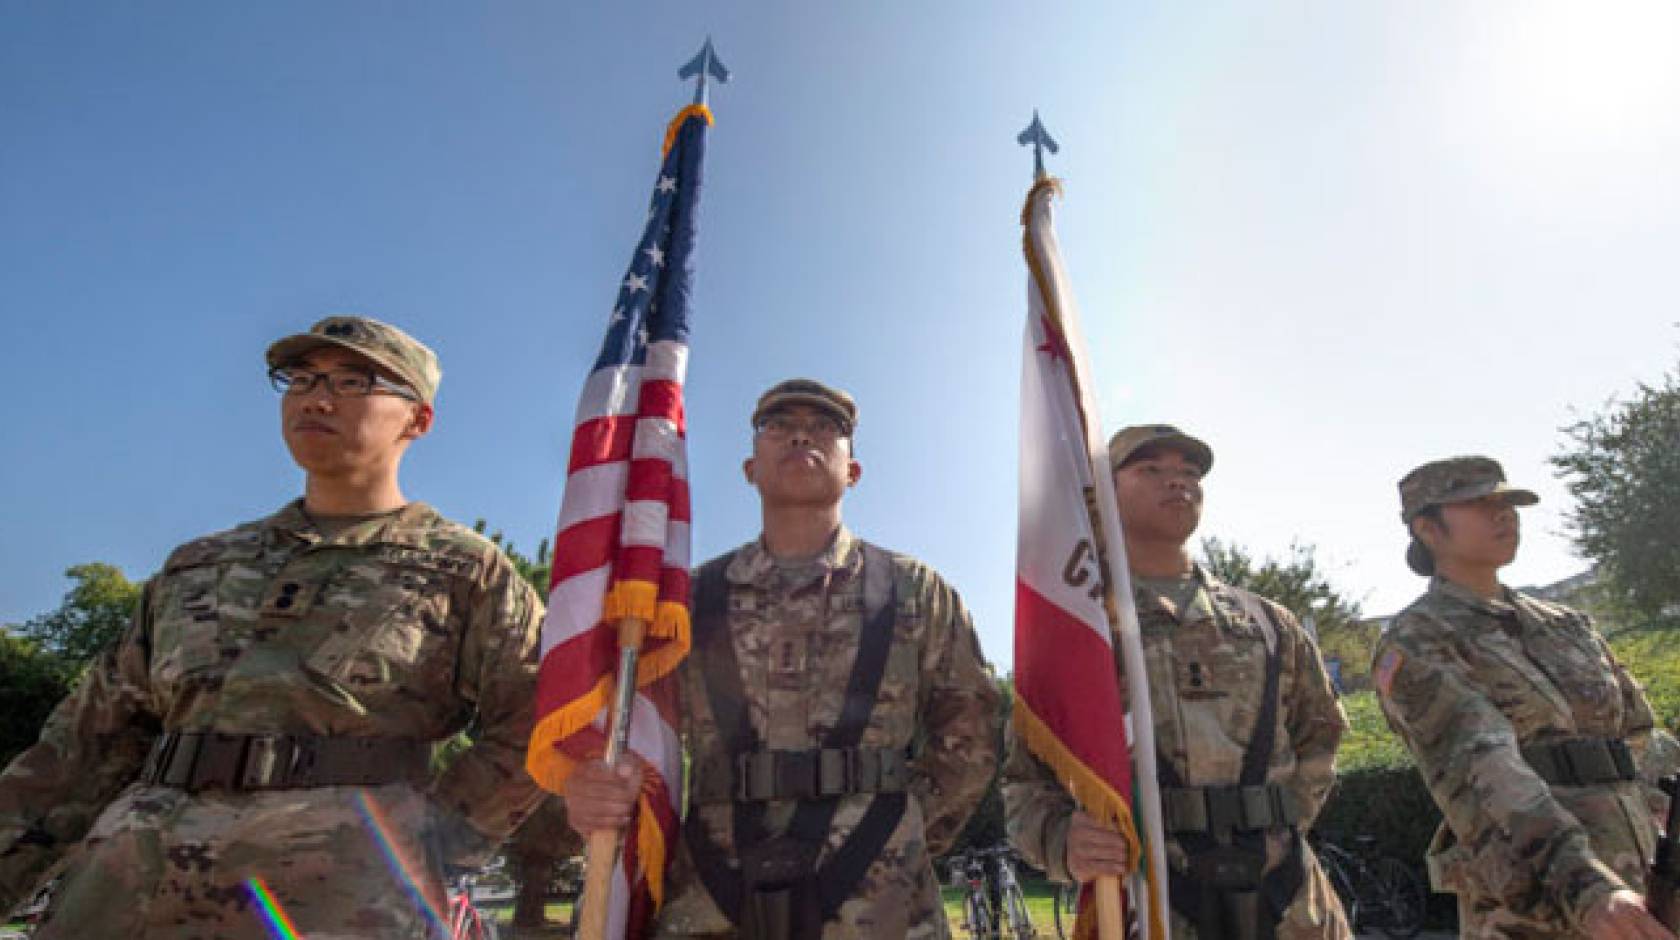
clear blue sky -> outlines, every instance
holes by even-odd
[[[1029,4],[39,3],[0,5],[0,339],[11,367],[0,371],[0,623],[53,607],[68,565],[97,558],[145,577],[178,541],[265,514],[299,492],[260,359],[265,343],[331,312],[359,311],[399,323],[437,348],[444,368],[437,429],[409,455],[406,490],[466,522],[483,516],[528,551],[551,532],[575,400],[640,225],[665,120],[689,95],[673,74],[710,32],[737,79],[714,94],[689,395],[699,557],[755,535],[757,501],[738,475],[752,398],[778,378],[808,373],[852,390],[860,400],[863,482],[845,509],[857,532],[934,563],[972,603],[988,655],[1007,666],[1013,570],[1017,392],[1024,293],[1017,218],[1032,162],[1012,140],[1037,106],[1065,149],[1050,167],[1067,181],[1060,231],[1086,320],[1107,426],[1169,419],[1205,436],[1217,452],[1204,530],[1270,554],[1311,542],[1348,592],[1387,613],[1422,586],[1403,569],[1393,481],[1413,463],[1450,452],[1486,451],[1543,494],[1512,582],[1545,582],[1580,569],[1560,533],[1568,499],[1545,465],[1563,423],[1675,362],[1680,234],[1680,9],[1665,3]]]

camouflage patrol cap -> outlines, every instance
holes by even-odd
[[[850,394],[811,379],[796,378],[783,381],[773,386],[759,397],[749,423],[756,428],[764,416],[773,410],[792,405],[806,405],[826,412],[840,422],[848,436],[856,428],[858,411],[855,401]]]
[[[1501,465],[1496,460],[1481,456],[1461,456],[1432,461],[1413,469],[1400,480],[1398,486],[1401,502],[1401,521],[1408,524],[1421,512],[1430,507],[1472,500],[1495,494],[1502,495],[1511,505],[1524,506],[1536,504],[1539,497],[1530,490],[1507,486]]]
[[[1116,433],[1109,442],[1108,449],[1111,470],[1118,470],[1141,450],[1151,445],[1179,450],[1191,463],[1199,467],[1204,475],[1210,471],[1213,463],[1213,453],[1206,443],[1185,433],[1173,426],[1162,424],[1129,426]]]
[[[313,350],[328,346],[348,350],[364,357],[392,373],[416,391],[425,403],[432,403],[441,377],[441,369],[436,356],[431,349],[398,328],[372,318],[350,315],[336,315],[320,320],[306,332],[285,337],[273,343],[267,350],[266,361],[271,368],[294,362]]]

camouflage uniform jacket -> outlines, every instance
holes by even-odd
[[[996,768],[996,688],[959,597],[931,569],[904,556],[895,556],[899,611],[878,696],[859,746],[896,749],[911,751],[910,798],[899,824],[851,897],[824,930],[826,940],[949,936],[931,859],[950,847],[992,779]],[[750,720],[765,749],[816,748],[839,716],[866,609],[861,544],[843,527],[817,564],[788,574],[757,541],[740,548],[727,568],[729,627],[742,677]],[[697,813],[714,843],[733,856],[732,807],[729,803],[694,804],[697,779],[728,772],[728,756],[710,708],[702,670],[691,655],[682,678],[685,733],[692,759],[689,812]],[[734,929],[699,880],[686,844],[673,861],[658,936],[729,936]],[[842,797],[819,866],[848,837],[872,799],[867,793]],[[766,815],[767,830],[774,835],[787,825],[797,803],[775,800]]]
[[[541,602],[495,545],[419,503],[323,537],[298,502],[271,517],[180,546],[145,588],[134,622],[51,715],[38,742],[0,773],[0,908],[10,909],[57,858],[76,844],[54,913],[38,938],[267,938],[246,880],[262,879],[302,932],[313,938],[431,936],[414,889],[433,902],[442,897],[441,862],[471,862],[510,831],[538,797],[522,766],[531,723]],[[160,730],[439,739],[456,733],[476,714],[477,742],[430,784],[188,792],[134,781]],[[404,863],[401,876],[386,856]]]
[[[1583,915],[1613,889],[1643,890],[1643,866],[1654,851],[1654,826],[1641,782],[1588,787],[1549,787],[1520,756],[1522,746],[1581,736],[1626,739],[1640,758],[1654,718],[1645,696],[1581,613],[1508,590],[1501,600],[1488,600],[1437,576],[1426,593],[1397,616],[1376,646],[1373,675],[1387,722],[1408,745],[1445,820],[1431,848],[1431,874],[1437,888],[1458,893],[1465,937],[1578,937]]]
[[[1138,586],[1134,594],[1147,664],[1158,761],[1171,766],[1185,787],[1236,785],[1261,709],[1267,653],[1266,627],[1250,612],[1265,604],[1277,626],[1280,661],[1275,736],[1266,781],[1292,791],[1305,816],[1298,829],[1304,833],[1323,805],[1334,782],[1334,753],[1347,724],[1314,643],[1285,608],[1244,590],[1220,583],[1198,565],[1193,573],[1200,585],[1182,611],[1167,597]],[[1011,727],[1003,787],[1011,843],[1030,861],[1058,881],[1072,881],[1066,867],[1066,836],[1075,803],[1044,764],[1032,755]],[[1351,937],[1342,908],[1310,848],[1302,845],[1307,877],[1276,930],[1279,939]],[[1267,837],[1268,870],[1284,859],[1291,835],[1275,829]],[[1168,865],[1178,872],[1187,871],[1188,857],[1179,842],[1168,835]],[[1174,937],[1196,937],[1193,925],[1175,910],[1171,929]]]

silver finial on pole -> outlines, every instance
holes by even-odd
[[[1058,153],[1059,146],[1042,124],[1037,110],[1035,108],[1032,122],[1017,138],[1017,143],[1024,146],[1031,144],[1034,150],[1035,178],[1040,180],[1046,176],[1043,160],[1043,153],[1046,149],[1052,154]]]
[[[711,77],[721,84],[729,82],[730,72],[717,56],[711,38],[708,36],[700,52],[679,70],[679,79],[686,79],[698,76],[693,104],[702,105],[707,103],[707,77]]]

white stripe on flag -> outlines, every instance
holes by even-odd
[[[543,621],[541,647],[545,652],[564,642],[593,628],[601,619],[605,593],[609,582],[612,567],[610,563],[592,570],[569,577],[554,586],[548,598],[546,614]]]
[[[682,383],[684,379],[689,351],[686,343],[667,340],[649,344],[644,369],[643,381],[664,380]]]
[[[682,786],[681,773],[682,768],[681,741],[677,732],[665,722],[655,704],[639,691],[633,705],[634,710],[629,743],[632,750],[655,767],[666,781],[666,790],[673,816],[677,815]]]
[[[598,418],[631,414],[637,411],[643,369],[638,365],[603,367],[592,372],[586,380],[575,416],[574,427]]]
[[[656,548],[663,548],[667,542],[667,523],[669,515],[669,505],[662,500],[638,500],[625,503],[620,539],[622,545]]]
[[[629,464],[625,461],[616,461],[580,469],[569,476],[556,529],[556,533],[563,533],[569,528],[579,523],[617,513],[622,502],[629,472]]]
[[[690,567],[690,523],[681,521],[671,521],[668,526],[665,544],[664,561],[665,567],[686,569]]]
[[[659,458],[669,461],[673,455],[683,447],[683,439],[678,435],[676,425],[672,420],[662,417],[642,417],[636,423],[631,455],[633,459]]]

